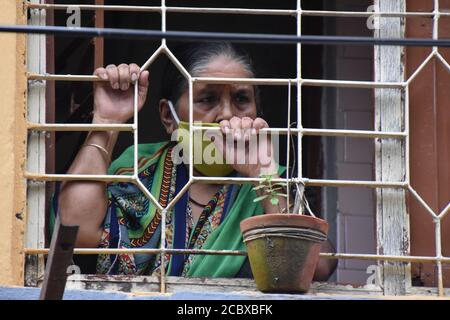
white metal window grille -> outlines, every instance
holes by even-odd
[[[382,254],[353,254],[349,253],[321,254],[322,257],[333,259],[358,259],[382,262],[381,267],[390,263],[403,270],[383,269],[382,287],[385,294],[425,293],[419,289],[412,291],[408,264],[412,262],[435,262],[438,269],[438,296],[445,295],[443,281],[442,264],[450,263],[450,257],[442,256],[441,221],[450,211],[450,203],[440,212],[434,212],[410,185],[409,144],[409,85],[432,59],[438,59],[450,73],[450,65],[440,53],[438,47],[434,47],[431,53],[407,80],[402,73],[392,75],[396,79],[386,78],[375,69],[375,81],[321,80],[303,78],[301,65],[302,45],[297,43],[297,73],[295,79],[255,78],[241,79],[192,77],[179,62],[162,38],[161,45],[141,68],[146,70],[158,56],[164,54],[173,62],[189,82],[189,120],[193,122],[193,84],[201,82],[232,83],[248,83],[264,85],[288,86],[287,116],[290,116],[291,86],[296,86],[297,104],[297,127],[264,129],[270,131],[288,135],[297,135],[297,163],[299,176],[285,179],[277,179],[288,183],[303,182],[306,186],[363,187],[375,188],[378,193],[378,200],[382,200],[384,195],[381,190],[392,192],[397,209],[397,217],[404,225],[406,217],[405,193],[409,192],[428,212],[435,225],[435,237],[436,249],[435,256],[411,256],[394,249]],[[134,119],[133,124],[111,125],[61,124],[47,124],[43,122],[45,109],[44,90],[46,80],[69,81],[100,81],[98,77],[83,75],[54,75],[45,73],[44,35],[29,35],[29,89],[28,122],[29,138],[28,165],[25,178],[29,180],[28,202],[30,207],[25,254],[30,255],[42,255],[47,253],[43,240],[43,189],[35,181],[54,181],[83,180],[113,182],[121,181],[135,183],[162,214],[162,228],[165,229],[165,216],[192,183],[198,181],[207,181],[211,183],[231,183],[235,184],[261,181],[259,178],[219,178],[195,177],[191,160],[189,170],[189,182],[164,209],[137,178],[138,123],[137,98],[134,103]],[[43,136],[37,133],[55,131],[94,131],[112,130],[133,132],[134,138],[134,174],[130,176],[96,175],[69,175],[43,174],[45,158]],[[377,181],[367,181],[311,179],[302,176],[302,140],[304,136],[354,137],[374,139],[379,150],[386,146],[393,148],[394,156],[391,160],[399,169],[399,174],[386,178],[379,167],[383,152],[377,153]],[[396,38],[405,36],[402,21],[406,17],[430,17],[434,18],[433,39],[438,39],[440,17],[450,16],[449,12],[440,11],[439,0],[434,0],[434,10],[430,12],[406,12],[405,1],[376,0],[375,4],[381,9],[376,12],[335,11],[323,11],[303,10],[299,0],[295,10],[219,8],[169,7],[161,0],[161,6],[75,5],[82,10],[89,10],[157,12],[161,14],[161,31],[166,31],[166,16],[171,13],[218,13],[252,15],[277,15],[296,16],[296,35],[302,35],[302,16],[354,17],[379,17],[380,27],[375,33],[375,37]],[[300,89],[304,86],[375,89],[376,105],[376,117],[393,116],[397,122],[396,129],[379,126],[375,131],[306,128],[302,127],[302,93]],[[161,232],[161,245],[160,249],[75,249],[75,254],[158,253],[246,254],[229,250],[216,251],[204,250],[176,250],[165,248],[165,233]],[[29,25],[43,25],[45,10],[66,9],[74,5],[42,4],[40,0],[32,0],[26,3],[30,16]],[[401,48],[375,46],[376,66],[381,68],[386,59],[395,59],[400,65]],[[377,231],[378,245],[383,244],[383,233],[391,232],[400,242],[403,236],[410,237],[407,231],[400,232],[393,226],[382,225]],[[160,292],[166,292],[166,275],[162,267],[160,282]],[[191,148],[193,132],[202,127],[190,126]],[[377,207],[377,216],[385,214],[382,205]],[[389,94],[387,89],[397,89],[394,94]],[[288,162],[290,156],[288,147],[286,151]],[[405,147],[404,157],[400,152]],[[135,99],[137,90],[135,85]],[[394,108],[394,112],[387,109]],[[165,256],[161,254],[162,261]]]

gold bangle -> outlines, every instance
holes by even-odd
[[[109,161],[110,157],[110,156],[108,151],[103,147],[97,144],[93,143],[87,143],[89,144],[84,144],[83,147],[90,146],[94,147],[103,152],[106,156]]]

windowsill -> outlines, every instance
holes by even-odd
[[[350,285],[342,285],[320,282],[316,282],[311,285],[310,291],[306,294],[265,294],[257,290],[254,281],[249,279],[219,279],[167,277],[166,282],[166,293],[160,293],[159,278],[150,276],[115,276],[93,275],[73,275],[68,278],[64,298],[66,300],[369,300],[392,299],[439,299],[436,288],[412,287],[406,296],[387,297],[383,295],[381,288],[373,286],[354,287]],[[0,300],[39,300],[40,288],[30,287],[0,287]],[[446,289],[446,295],[450,294],[450,289]]]
[[[320,298],[329,299],[344,299],[349,298],[354,299],[358,299],[366,297],[375,298],[380,298],[382,295],[382,290],[378,287],[373,286],[357,287],[320,282],[313,283],[307,295],[297,294],[265,294],[257,290],[254,280],[250,279],[230,278],[193,278],[171,277],[166,277],[166,294],[160,294],[160,278],[153,276],[131,276],[83,275],[72,275],[67,279],[66,289],[71,290],[104,290],[114,292],[124,292],[131,295],[160,297],[158,298],[170,297],[170,299],[203,297],[213,299],[217,296],[224,299],[277,299],[281,297],[284,299],[316,299]]]
[[[308,294],[264,294],[257,290],[254,280],[250,279],[228,278],[198,278],[166,277],[166,294],[160,294],[160,278],[153,276],[135,276],[73,275],[67,279],[66,290],[101,290],[118,293],[125,293],[132,297],[154,297],[160,299],[173,299],[205,297],[222,299],[277,299],[281,298],[288,299],[390,299],[383,295],[383,289],[374,285],[356,286],[322,282],[313,282]],[[429,298],[437,298],[437,288],[421,287],[411,287],[406,296],[400,298],[416,297]],[[445,295],[450,296],[450,288],[445,288]]]

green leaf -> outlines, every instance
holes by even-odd
[[[253,202],[258,202],[268,197],[268,195],[262,195],[264,196],[260,196],[254,199]]]
[[[272,205],[278,205],[279,201],[279,199],[277,198],[271,198],[270,201]]]

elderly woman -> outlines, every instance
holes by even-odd
[[[76,247],[127,248],[159,248],[161,236],[161,215],[141,191],[131,183],[75,182],[63,183],[53,206],[60,214],[62,223],[79,225]],[[166,247],[180,249],[245,250],[239,226],[240,221],[253,215],[280,211],[267,199],[259,203],[252,202],[256,195],[251,184],[231,185],[193,183],[172,209],[168,211],[166,219]],[[258,87],[246,84],[216,84],[196,83],[193,88],[193,121],[219,124],[222,134],[231,135],[235,141],[248,141],[251,135],[268,126],[267,122],[258,116]],[[96,69],[94,74],[107,81],[95,82],[93,124],[118,124],[127,122],[133,115],[133,84],[138,83],[138,109],[142,108],[146,99],[149,83],[149,72],[140,70],[136,64],[122,65]],[[174,51],[175,55],[190,74],[196,77],[216,77],[239,78],[254,77],[254,71],[248,55],[230,43],[220,42],[183,44]],[[174,163],[175,140],[159,143],[139,145],[138,177],[164,208],[175,197],[188,180],[188,168],[186,163]],[[90,132],[70,168],[68,174],[103,174],[128,175],[133,173],[133,147],[128,148],[121,156],[110,164],[110,157],[117,139],[118,132]],[[176,255],[166,255],[166,273],[174,276],[251,277],[246,256],[204,255]],[[168,65],[163,77],[162,96],[159,102],[160,119],[168,135],[189,121],[189,104],[188,83],[172,64]],[[262,174],[276,175],[282,171],[275,161],[260,162],[257,154],[250,154],[248,149],[235,151],[235,159],[254,159],[245,163],[218,164],[211,166],[194,164],[194,175],[227,175],[247,177],[258,177]],[[159,255],[139,254],[120,254],[116,255],[99,255],[97,262],[97,272],[112,274],[158,274],[161,268]],[[316,272],[316,279],[327,279],[335,266],[321,261]],[[225,154],[235,147],[216,139],[214,143]],[[259,148],[262,153],[272,155],[269,141]],[[281,206],[286,206],[285,200],[280,199]]]

